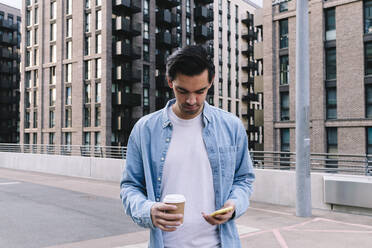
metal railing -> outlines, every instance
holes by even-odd
[[[119,146],[96,146],[82,145],[84,146],[76,145],[58,145],[36,144],[6,144],[2,143],[0,146],[0,152],[30,153],[39,154],[57,155],[72,156],[97,157],[105,158],[124,159],[126,158],[127,147]]]
[[[310,153],[310,167],[312,172],[320,172],[333,173],[348,174],[372,176],[372,155],[340,154],[316,153]],[[255,168],[267,169],[290,170],[295,170],[296,164],[296,154],[292,152],[278,152],[256,151],[252,151],[250,154]]]
[[[121,159],[126,159],[127,147],[121,146],[93,146],[67,145],[13,144],[0,143],[0,152],[30,153],[39,154],[74,156],[95,157]],[[310,153],[310,166],[312,172],[320,172],[333,173],[348,174],[372,176],[372,155],[338,154],[316,153]],[[266,169],[291,170],[295,170],[296,164],[296,158],[295,153],[291,152],[251,151],[250,154],[255,168]]]

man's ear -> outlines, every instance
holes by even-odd
[[[215,75],[213,75],[209,85],[209,88],[213,85],[214,81]]]
[[[168,83],[168,86],[171,88],[173,88],[173,84],[171,80],[170,80],[168,76],[166,76],[166,79]]]

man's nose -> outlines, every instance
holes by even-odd
[[[190,94],[187,99],[186,102],[190,105],[194,105],[196,102],[196,98],[194,94]]]

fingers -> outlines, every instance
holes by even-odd
[[[168,232],[172,232],[177,230],[177,228],[175,227],[170,227],[159,224],[158,225],[157,227],[164,231]]]
[[[232,216],[232,212],[229,212],[224,214],[213,216],[207,215],[204,213],[202,213],[202,214],[204,218],[209,224],[214,225],[219,225],[224,223],[228,221]]]
[[[151,215],[153,223],[154,226],[159,228],[164,231],[171,232],[176,230],[177,226],[181,225],[181,221],[184,215],[180,214],[172,214],[165,212],[168,211],[175,210],[178,208],[175,206],[162,203],[155,203],[151,209]]]

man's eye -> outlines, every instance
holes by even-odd
[[[203,91],[198,91],[195,93],[199,94],[203,94],[204,93],[204,89]]]

